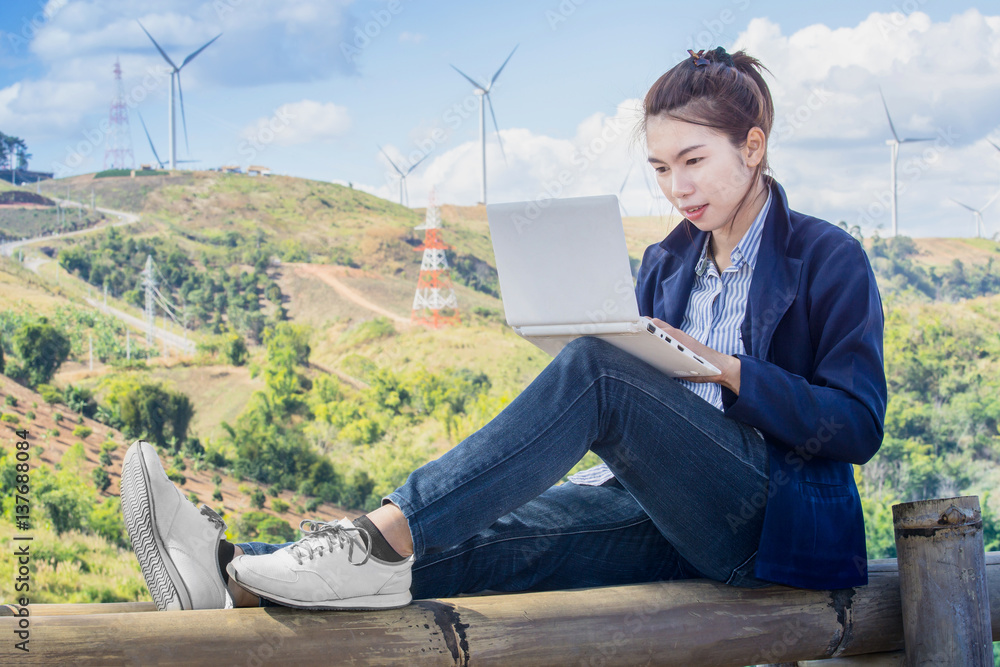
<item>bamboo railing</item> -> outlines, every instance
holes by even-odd
[[[717,667],[791,663],[836,658],[842,660],[821,665],[901,664],[900,651],[918,646],[903,627],[916,622],[916,632],[928,632],[920,623],[939,625],[968,645],[970,632],[956,630],[955,603],[964,601],[960,589],[981,585],[982,592],[968,607],[985,626],[987,639],[1000,637],[1000,553],[985,554],[978,572],[945,563],[943,580],[955,585],[950,593],[936,585],[933,566],[914,579],[909,561],[913,555],[908,547],[899,550],[901,558],[869,561],[869,585],[826,592],[777,586],[743,590],[706,580],[689,580],[603,588],[417,601],[405,608],[375,612],[307,611],[277,607],[154,613],[151,603],[121,603],[114,605],[34,605],[30,607],[31,652],[15,656],[16,664],[117,665],[309,664],[310,659],[327,664],[390,665],[664,665]],[[906,540],[933,542],[933,558],[958,550],[973,558],[964,540],[978,536],[982,556],[982,537],[961,498],[938,501],[943,509],[923,507],[921,516],[934,518],[956,506],[955,523],[935,523],[936,529],[913,523],[904,526]],[[10,643],[20,618],[0,616],[0,632]],[[952,652],[936,664],[981,664],[971,657]],[[921,606],[916,621],[906,607],[915,603]],[[0,615],[16,613],[18,608],[0,607]],[[938,606],[940,614],[927,613],[926,606]],[[841,661],[849,656],[867,656],[849,663]],[[961,648],[938,645],[937,649],[957,651]],[[912,664],[930,664],[923,657]]]

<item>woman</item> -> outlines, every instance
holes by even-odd
[[[697,381],[675,381],[603,341],[584,337],[570,343],[499,416],[446,454],[420,468],[375,511],[353,522],[308,522],[305,538],[291,545],[230,544],[223,539],[223,522],[206,506],[199,512],[166,480],[153,449],[143,442],[132,446],[123,466],[122,501],[130,536],[159,609],[255,605],[264,600],[305,608],[385,608],[406,605],[412,597],[438,597],[483,590],[541,590],[703,577],[738,586],[759,587],[774,583],[829,590],[868,582],[862,512],[851,464],[865,464],[881,445],[886,396],[882,356],[883,311],[873,274],[860,243],[832,224],[789,210],[783,188],[767,175],[767,141],[775,113],[759,62],[742,52],[730,56],[721,48],[687,58],[658,79],[645,97],[643,129],[661,191],[687,218],[660,243],[646,249],[635,287],[640,311],[723,372]],[[590,449],[605,463],[553,487]]]

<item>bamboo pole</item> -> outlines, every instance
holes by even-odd
[[[122,614],[31,615],[31,653],[17,656],[18,664],[171,664],[194,665],[296,663],[303,659],[337,664],[422,665],[630,665],[639,664],[720,667],[813,660],[897,651],[903,648],[903,631],[896,561],[889,559],[869,562],[870,585],[828,592],[775,586],[762,589],[739,589],[703,579],[606,588],[417,601],[402,609],[373,612],[314,612],[282,608],[135,613],[143,607],[129,603]],[[986,573],[992,600],[1000,607],[1000,552],[986,555]],[[0,634],[11,636],[18,618],[0,618]],[[1000,639],[1000,624],[991,631]],[[991,618],[1000,620],[1000,609]]]
[[[993,666],[990,598],[987,586],[980,505],[977,495],[954,498],[925,500],[893,505],[893,514],[899,569],[899,577],[907,665]]]

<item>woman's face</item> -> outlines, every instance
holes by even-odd
[[[649,161],[654,168],[659,186],[671,204],[700,230],[712,232],[729,224],[733,212],[747,191],[753,176],[753,168],[760,161],[763,151],[749,142],[742,150],[733,146],[729,138],[713,129],[664,116],[653,116],[646,120],[646,136]],[[744,221],[736,220],[736,227],[740,226]]]

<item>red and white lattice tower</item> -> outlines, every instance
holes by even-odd
[[[115,80],[115,96],[111,104],[109,115],[110,127],[106,141],[106,149],[104,161],[104,169],[131,169],[135,168],[127,106],[122,81],[120,64],[117,58],[113,69]]]
[[[445,251],[451,248],[441,240],[441,226],[440,213],[432,190],[429,197],[425,222],[414,229],[425,230],[424,244],[414,250],[423,252],[422,262],[411,317],[412,322],[435,328],[460,322],[457,299],[452,286]]]

